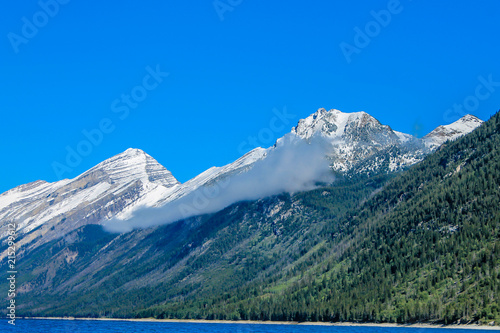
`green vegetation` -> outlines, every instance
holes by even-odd
[[[379,175],[368,178],[340,179],[332,186],[293,195],[282,195],[253,202],[241,202],[218,213],[146,230],[138,230],[122,235],[105,234],[98,226],[86,226],[56,242],[48,243],[18,260],[23,293],[19,295],[18,311],[25,315],[54,315],[127,317],[186,318],[200,319],[394,322],[485,323],[500,323],[500,113],[498,113],[477,130],[456,142],[448,143],[422,162],[395,176]]]

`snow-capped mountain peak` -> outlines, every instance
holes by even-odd
[[[328,111],[321,107],[317,112],[304,119],[301,119],[296,126],[292,129],[292,133],[304,139],[308,139],[317,134],[335,141],[339,139],[358,142],[376,142],[384,145],[388,144],[392,144],[398,141],[407,141],[408,139],[404,134],[394,132],[388,125],[383,125],[376,119],[364,111],[349,113],[345,113],[339,110],[335,109]]]
[[[304,139],[308,139],[317,134],[332,138],[335,137],[339,137],[343,135],[348,124],[359,122],[362,118],[372,117],[364,112],[345,113],[335,109],[328,111],[321,107],[318,111],[304,119],[301,119],[298,123],[292,130],[293,133]]]
[[[130,148],[125,151],[106,160],[100,163],[80,176],[85,176],[90,173],[94,173],[100,171],[107,175],[112,183],[127,183],[133,180],[140,179],[168,187],[172,187],[181,183],[163,166],[152,157],[140,149]]]
[[[341,172],[346,172],[355,169],[359,162],[380,151],[394,145],[399,145],[411,139],[402,133],[396,133],[388,125],[383,125],[376,119],[364,111],[349,113],[345,113],[335,109],[328,111],[322,107],[315,113],[306,118],[299,121],[296,127],[292,128],[292,133],[303,139],[307,140],[316,135],[320,135],[330,141],[332,146],[329,157],[332,161],[332,166],[334,170]]]
[[[4,193],[0,194],[0,221],[16,221],[20,234],[31,233],[33,238],[48,233],[53,236],[46,236],[45,240],[55,237],[63,230],[67,231],[89,223],[100,223],[103,219],[108,218],[137,205],[152,205],[180,186],[180,182],[164,167],[152,157],[139,149],[129,149],[100,163],[73,179],[66,179],[51,183],[39,181],[19,186]],[[58,233],[50,232],[49,228],[57,226]],[[4,229],[0,236],[5,236]],[[25,238],[22,242],[32,239]]]
[[[426,146],[431,149],[435,149],[441,145],[448,140],[454,140],[461,136],[465,135],[481,125],[483,121],[473,115],[467,114],[458,120],[448,125],[443,125],[438,127],[428,134],[422,138]]]

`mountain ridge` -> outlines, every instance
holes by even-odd
[[[8,221],[17,221],[20,234],[34,233],[23,239],[20,245],[26,244],[37,238],[44,237],[35,244],[56,238],[62,232],[66,232],[84,224],[100,223],[111,218],[124,219],[130,218],[136,210],[142,207],[157,207],[176,200],[203,187],[210,186],[236,174],[244,173],[251,169],[256,162],[265,159],[270,150],[276,146],[268,148],[256,148],[226,166],[211,168],[184,183],[180,183],[171,172],[142,150],[131,148],[100,163],[73,179],[67,179],[52,183],[38,181],[22,185],[0,194],[0,218],[4,222],[1,229],[0,237],[4,238],[7,234],[5,226]],[[336,109],[328,110],[321,108],[308,117],[299,121],[290,133],[304,140],[310,140],[317,134],[329,140],[331,146],[327,154],[334,171],[353,176],[360,173],[373,174],[380,172],[395,172],[420,161],[442,143],[444,135],[439,135],[437,144],[432,134],[440,128],[440,133],[447,130],[452,131],[452,139],[464,134],[480,125],[482,121],[472,116],[466,116],[452,124],[439,127],[428,135],[425,139],[418,139],[410,135],[394,131],[388,125],[384,125],[366,112],[344,113]],[[283,136],[277,142],[285,141]]]

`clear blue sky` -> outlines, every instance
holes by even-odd
[[[73,178],[99,162],[131,147],[144,149],[183,182],[212,166],[221,166],[238,158],[249,137],[272,131],[274,138],[282,136],[298,121],[322,107],[350,112],[363,110],[399,131],[423,135],[437,126],[459,118],[459,112],[445,112],[456,104],[468,103],[472,113],[485,120],[500,108],[500,84],[485,86],[478,77],[500,83],[499,2],[401,0],[398,6],[394,1],[347,1],[273,2],[261,0],[220,0],[216,11],[213,1],[64,1],[56,8],[53,1],[7,1],[0,12],[0,139],[1,192],[18,185],[39,179],[55,181],[60,177]],[[76,149],[85,138],[81,131],[98,129],[104,118],[106,133],[90,147],[90,152],[71,167],[66,164],[67,148]],[[274,108],[279,109],[295,115],[282,126],[271,126]],[[167,76],[154,78],[146,76],[158,66]],[[381,15],[379,24],[371,13],[389,9],[391,17]],[[69,167],[58,174],[54,170],[54,161]],[[120,99],[134,92],[138,103]],[[360,38],[356,27],[372,36]],[[348,43],[350,48],[349,63],[344,53]],[[266,147],[273,143],[256,140]]]

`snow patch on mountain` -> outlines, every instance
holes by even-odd
[[[429,148],[434,150],[440,146],[445,142],[449,140],[452,141],[464,135],[469,133],[481,125],[483,121],[476,117],[468,114],[451,124],[447,125],[443,125],[438,127],[428,134],[422,138],[425,145]]]

